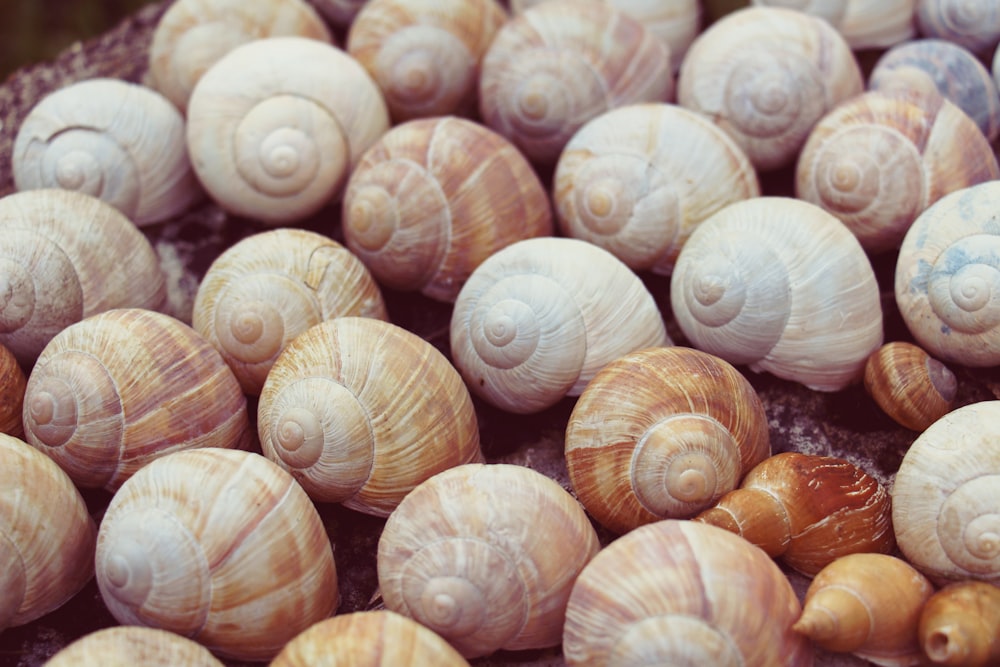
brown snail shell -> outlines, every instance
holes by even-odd
[[[1000,41],[1000,7],[992,0],[917,0],[915,18],[919,33],[927,37],[935,37],[956,43],[979,55],[989,55]]]
[[[10,349],[0,343],[0,433],[22,438],[23,434],[22,416],[23,402],[27,378]]]
[[[836,558],[852,553],[863,552],[890,553],[895,546],[889,493],[876,479],[844,458],[784,452],[768,458],[747,473],[739,488],[726,494],[711,508],[696,516],[695,520],[719,526],[738,534],[797,571],[811,577]]]
[[[882,346],[870,356],[865,366],[864,385],[866,390],[884,412],[901,425],[915,431],[923,431],[935,421],[951,410],[957,394],[957,380],[953,372],[944,364],[931,356],[919,346],[903,341],[893,341]]]
[[[993,584],[971,580],[947,585],[931,596],[921,611],[918,629],[921,647],[932,664],[953,667],[983,667],[1000,662],[1000,588]]]
[[[105,667],[133,667],[138,664],[147,667],[175,667],[180,664],[189,667],[223,667],[223,663],[213,656],[207,648],[188,638],[162,629],[131,625],[127,626],[122,625],[104,628],[89,633],[66,645],[44,663],[42,667],[71,667],[100,664]]]
[[[565,433],[565,457],[572,488],[591,516],[619,534],[650,522],[665,518],[688,518],[713,505],[724,494],[736,488],[746,472],[771,455],[766,411],[752,386],[733,366],[713,355],[684,347],[658,347],[631,352],[603,367],[589,383],[574,406]]]

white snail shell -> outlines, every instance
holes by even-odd
[[[837,218],[812,203],[785,197],[759,197],[730,204],[697,227],[680,253],[671,282],[671,305],[678,324],[693,346],[730,361],[823,391],[835,391],[861,379],[866,359],[883,341],[882,313],[878,285],[869,259],[853,234]]]
[[[1000,41],[1000,6],[993,0],[916,0],[916,10],[915,19],[919,33],[925,36],[944,39],[958,44],[979,55],[988,55]]]
[[[224,667],[223,663],[213,656],[209,650],[197,642],[177,634],[162,629],[131,625],[120,625],[100,629],[89,633],[66,645],[45,662],[43,667],[76,667],[89,664],[99,664],[105,667],[133,667],[138,664],[144,667],[175,667],[180,664],[189,667]]]
[[[858,50],[890,47],[910,39],[916,34],[914,22],[915,0],[752,0],[751,4],[755,6],[775,6],[795,9],[826,20],[841,33],[852,49]]]
[[[388,112],[380,90],[362,66],[345,52],[324,42],[302,37],[272,37],[249,42],[228,52],[201,76],[189,100],[187,141],[195,172],[211,196],[229,212],[274,225],[302,220],[340,196],[348,175],[362,153],[389,128]]]
[[[190,164],[184,139],[185,125],[183,116],[164,96],[149,88],[117,79],[99,78],[76,82],[52,92],[36,104],[22,122],[16,137],[12,157],[13,176],[17,189],[60,188],[93,195],[113,205],[139,226],[156,223],[180,214],[203,196]]]

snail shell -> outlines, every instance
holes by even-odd
[[[141,626],[114,626],[91,632],[65,646],[45,662],[43,667],[72,667],[101,664],[105,667],[133,667],[138,664],[147,667],[174,667],[178,665],[189,667],[223,667],[223,663],[213,656],[209,650],[197,642],[177,634],[160,629]]]
[[[695,520],[719,526],[738,534],[797,571],[811,577],[836,558],[852,553],[865,552],[890,553],[895,546],[889,493],[877,480],[847,460],[837,457],[785,452],[770,457],[749,471],[737,489],[726,494],[714,506],[696,516]]]
[[[170,5],[158,22],[152,36],[149,58],[149,85],[160,92],[182,111],[186,109],[188,100],[196,82],[207,69],[232,48],[255,39],[283,35],[297,35],[330,43],[333,39],[324,21],[312,6],[303,0],[179,0]]]
[[[180,214],[203,196],[190,164],[184,140],[185,124],[183,116],[164,96],[149,88],[117,79],[99,78],[73,83],[50,93],[35,105],[21,123],[13,146],[12,165],[15,184],[20,191],[44,188],[61,188],[91,195],[110,203],[138,226],[153,224]]]
[[[946,362],[976,367],[1000,365],[1000,234],[995,223],[996,202],[1000,196],[1000,181],[989,181],[956,191],[944,196],[921,213],[909,229],[900,248],[895,271],[895,295],[897,305],[907,327],[918,343],[932,355]]]
[[[950,369],[918,346],[904,341],[894,341],[884,345],[869,357],[865,367],[864,382],[865,388],[883,411],[899,424],[914,431],[923,431],[935,421],[951,410],[957,394],[957,379]]]
[[[29,370],[46,343],[62,329],[86,317],[112,308],[138,307],[156,310],[166,305],[166,282],[156,253],[146,236],[114,207],[92,196],[67,190],[43,189],[11,194],[0,199],[0,276],[3,292],[0,296],[0,343],[8,347],[25,370]]]
[[[614,541],[594,557],[576,579],[567,608],[562,650],[568,665],[594,667],[634,665],[712,665],[723,667],[807,666],[813,664],[813,645],[790,629],[800,611],[799,601],[787,578],[765,552],[734,535],[713,526],[675,519],[667,519],[637,528]]]
[[[949,584],[933,594],[923,607],[920,615],[918,630],[920,642],[924,652],[932,663],[957,667],[983,667],[1000,662],[1000,588],[992,584],[973,580]]]
[[[944,39],[958,44],[979,55],[988,54],[995,48],[1000,40],[1000,6],[993,0],[916,0],[915,20],[919,33],[924,36]]]
[[[882,313],[878,286],[871,264],[857,239],[836,217],[813,204],[788,197],[759,197],[732,203],[701,223],[694,231],[680,252],[671,283],[671,304],[676,321],[693,346],[736,364],[746,364],[754,371],[766,371],[785,379],[799,382],[815,390],[836,391],[861,378],[865,361],[883,342]]]
[[[96,579],[103,602],[120,624],[157,627],[194,639],[218,655],[239,660],[270,660],[293,636],[332,614],[338,599],[337,576],[330,542],[317,510],[301,487],[286,473],[259,454],[212,447],[172,453],[149,463],[124,483],[111,500],[99,527],[96,550]]]
[[[24,373],[10,349],[0,343],[0,432],[20,438],[23,436],[22,413],[24,395],[27,379]]]
[[[553,228],[549,195],[525,157],[504,137],[477,123],[454,117],[408,121],[391,129],[366,152],[350,176],[344,197],[341,219],[346,245],[361,259],[380,283],[399,290],[418,291],[440,301],[453,302],[473,269],[498,250],[518,240],[552,234]]]
[[[280,228],[251,235],[229,247],[213,261],[199,285],[193,309],[192,326],[218,350],[239,381],[244,393],[258,396],[273,362],[291,340],[314,324],[339,316],[360,316],[388,320],[388,314],[379,287],[362,262],[344,246],[321,234],[301,229]]]
[[[351,25],[347,40],[347,52],[361,63],[380,87],[393,120],[397,123],[415,118],[446,115],[456,113],[468,114],[474,112],[480,61],[497,31],[507,18],[505,8],[496,0],[371,0],[359,12]]]
[[[468,667],[469,663],[438,634],[408,617],[385,609],[343,614],[318,622],[289,641],[268,667],[312,667],[324,664],[334,667],[339,664],[357,667],[381,667],[385,665],[433,665],[437,667]]]
[[[658,347],[635,351],[607,364],[586,387],[575,405],[566,428],[565,457],[572,488],[591,516],[620,535],[645,523],[665,518],[688,518],[713,505],[723,494],[737,487],[744,474],[771,454],[765,409],[750,383],[730,364],[709,354],[685,347]]]
[[[921,651],[917,636],[917,625],[923,605],[934,592],[933,584],[904,560],[887,554],[873,553],[854,553],[837,558],[818,572],[805,593],[802,614],[793,626],[794,630],[808,637],[820,647],[833,652],[852,653],[873,663],[889,667],[921,664]]]
[[[234,376],[217,351],[193,329],[170,316],[142,309],[108,310],[65,328],[44,348],[28,378],[24,399],[23,420],[27,442],[53,458],[79,487],[102,487],[113,492],[128,478],[153,459],[176,450],[207,446],[248,448],[252,438],[245,398]]]
[[[413,618],[445,638],[466,658],[488,655],[499,649],[516,650],[556,646],[560,642],[567,602],[573,582],[600,546],[594,529],[581,505],[555,481],[532,469],[512,464],[467,464],[441,472],[416,487],[388,518],[378,543],[377,562],[378,580],[386,608]]]
[[[1000,474],[996,461],[1000,459],[1000,401],[991,400],[967,405],[956,409],[936,421],[916,438],[904,455],[894,481],[892,520],[899,548],[910,563],[939,585],[955,580],[974,579],[1000,584],[1000,512],[996,498]]]
[[[513,413],[536,413],[568,396],[578,396],[601,367],[631,351],[646,347],[672,345],[656,302],[639,277],[611,253],[585,241],[560,237],[543,237],[516,242],[494,254],[474,270],[456,300],[449,329],[452,359],[471,390],[490,404]]]
[[[217,203],[230,212],[274,225],[302,220],[339,196],[349,173],[361,155],[389,126],[388,112],[378,87],[361,65],[342,50],[321,41],[300,37],[272,37],[253,41],[232,49],[205,72],[194,88],[188,106],[187,142],[196,175]]]
[[[856,235],[865,251],[875,253],[898,248],[911,224],[924,209],[945,194],[985,181],[1000,178],[1000,168],[990,144],[973,121],[956,106],[933,91],[928,95],[907,93],[887,89],[863,93],[841,104],[822,118],[813,129],[799,156],[796,168],[795,196],[820,206],[840,219]]]
[[[341,503],[355,510],[378,516],[387,516],[412,488],[433,474],[460,464],[481,460],[478,425],[471,398],[458,373],[443,354],[425,340],[396,325],[370,318],[341,317],[316,324],[291,341],[272,367],[261,392],[258,408],[258,430],[264,454],[293,475],[315,501]]]
[[[4,565],[0,572],[0,629],[23,625],[39,618],[61,606],[83,588],[93,575],[93,556],[97,528],[80,493],[66,474],[53,460],[16,437],[0,432],[0,490],[0,560]]]
[[[692,111],[676,105],[649,103],[622,107],[603,113],[588,122],[574,134],[559,157],[555,171],[554,199],[559,225],[565,235],[582,239],[609,250],[631,268],[669,274],[686,239],[699,223],[731,202],[761,195],[757,174],[743,150],[717,125]]]
[[[916,32],[913,20],[916,0],[752,0],[751,4],[755,6],[774,6],[795,9],[826,20],[839,31],[853,50],[886,48],[913,38]]]
[[[567,141],[588,120],[611,108],[639,102],[668,100],[674,95],[668,48],[640,22],[610,4],[583,0],[551,0],[529,8],[511,18],[497,32],[482,61],[479,83],[479,111],[484,123],[510,140],[535,164],[554,164]]]
[[[758,169],[771,170],[793,163],[814,124],[837,104],[863,91],[863,77],[858,63],[845,39],[826,21],[799,11],[774,7],[748,7],[726,15],[701,33],[689,49],[679,72],[677,94],[681,105],[708,116],[734,137]]]

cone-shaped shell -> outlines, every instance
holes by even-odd
[[[99,664],[105,667],[176,667],[181,664],[187,667],[224,667],[222,663],[205,647],[193,640],[162,629],[131,625],[104,628],[87,634],[66,645],[46,661],[42,667],[74,667]]]
[[[995,585],[977,581],[965,581],[947,585],[933,595],[922,608],[918,629],[920,643],[928,659],[935,665],[946,665],[950,667],[983,667],[1000,662],[1000,589]]]
[[[0,343],[0,432],[20,438],[23,437],[22,415],[24,394],[27,380],[24,372],[19,365],[13,353],[5,346]]]
[[[752,0],[751,4],[757,6],[776,6],[795,9],[826,20],[841,33],[853,50],[886,48],[912,38],[916,32],[913,19],[916,0]]]
[[[867,391],[883,411],[899,424],[914,431],[922,431],[949,411],[954,404],[957,392],[957,380],[955,374],[946,366],[918,346],[904,341],[894,341],[884,345],[869,357],[865,367],[864,384]]]

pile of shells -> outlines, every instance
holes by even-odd
[[[1000,134],[1000,10],[993,1],[765,2],[719,14],[701,2],[430,0],[348,2],[177,0],[157,8],[140,77],[85,76],[35,97],[10,131],[11,192],[0,198],[0,555],[0,640],[74,603],[90,585],[108,622],[46,658],[52,666],[100,658],[113,664],[316,664],[517,664],[537,658],[567,665],[833,665],[837,654],[879,665],[986,665],[1000,662],[1000,399],[989,371],[1000,365],[1000,169],[993,143]],[[876,412],[902,441],[889,468],[778,440],[769,386]],[[169,269],[161,240],[197,212],[242,231],[213,246],[194,275]],[[558,447],[553,475],[504,452],[504,427],[535,442],[544,419]],[[351,524],[367,525],[369,585],[363,603],[346,583]]]

